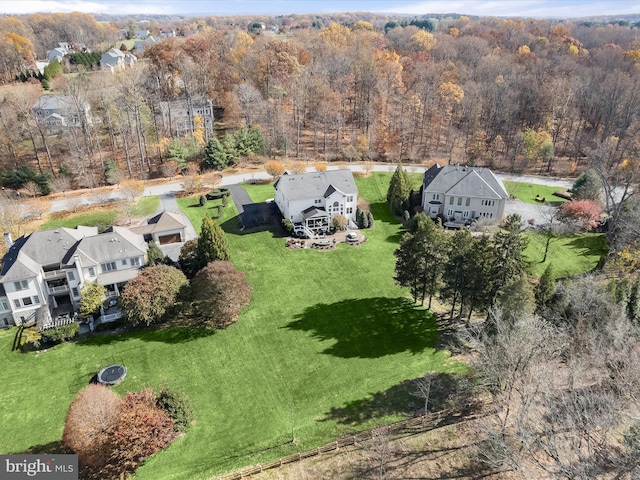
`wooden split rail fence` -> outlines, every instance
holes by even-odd
[[[353,435],[340,438],[330,443],[317,447],[313,449],[283,457],[268,463],[243,468],[243,469],[218,477],[218,480],[239,480],[256,475],[267,470],[273,469],[311,457],[337,450],[344,447],[355,445],[364,441],[371,440],[374,432],[381,428],[385,429],[386,433],[398,433],[404,429],[417,425],[437,427],[442,420],[447,418],[455,412],[453,408],[432,414],[424,415],[363,431]]]

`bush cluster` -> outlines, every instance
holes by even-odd
[[[41,332],[41,337],[43,342],[57,343],[69,340],[75,337],[78,333],[79,329],[79,324],[76,322],[74,322],[69,324],[53,328],[48,329]]]

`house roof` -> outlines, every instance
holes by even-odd
[[[78,253],[81,254],[81,260],[85,260],[92,264],[101,263],[123,259],[136,256],[144,255],[146,251],[146,245],[141,235],[129,231],[128,229],[119,227],[112,227],[110,231],[91,237],[84,238],[78,246]]]
[[[140,235],[156,233],[182,229],[185,228],[185,224],[182,218],[181,214],[164,211],[159,214],[148,219],[145,224],[135,227],[130,228],[131,231]]]
[[[115,48],[111,48],[111,49],[107,51],[103,54],[103,58],[105,55],[114,58],[123,57],[124,59],[125,55],[124,52]]]
[[[423,184],[424,189],[433,192],[443,193],[447,195],[466,196],[495,199],[508,198],[508,194],[501,181],[488,168],[479,168],[464,166],[450,165],[442,167],[438,165],[434,165],[425,172]]]
[[[274,185],[275,189],[283,192],[287,200],[296,200],[313,199],[326,197],[337,191],[346,194],[357,194],[358,192],[351,170],[332,170],[325,172],[311,172],[293,175],[285,174]]]
[[[94,265],[105,262],[118,260],[131,257],[144,255],[146,251],[146,244],[142,236],[134,233],[125,228],[115,227],[110,232],[99,234],[96,227],[78,227],[77,229],[59,228],[34,232],[16,240],[3,259],[0,281],[4,282],[28,278],[35,276],[40,272],[43,266],[56,265],[60,268],[69,267],[75,263],[74,256],[79,255],[81,263],[85,266]]]
[[[68,110],[75,110],[76,108],[72,98],[70,96],[54,95],[42,95],[35,103],[32,108],[34,110],[42,109],[47,110],[56,110],[60,111],[65,109]]]
[[[322,209],[315,207],[310,207],[302,211],[303,219],[306,220],[313,217],[320,218],[328,217],[328,216],[327,212],[323,209]]]
[[[16,275],[23,275],[25,267],[34,273],[38,272],[42,266],[64,263],[71,257],[80,240],[84,237],[85,233],[73,229],[63,228],[57,228],[31,233],[16,240],[3,259],[3,268],[2,272],[3,278],[11,278]]]

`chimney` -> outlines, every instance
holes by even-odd
[[[10,232],[6,231],[4,233],[4,238],[7,248],[8,249],[10,249],[12,247],[13,243],[12,238]]]
[[[79,276],[79,288],[82,288],[84,285],[84,280],[83,270],[79,254],[77,252],[74,256],[75,265]]]

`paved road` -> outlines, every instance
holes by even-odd
[[[175,193],[183,190],[181,182],[171,182],[166,184],[150,186],[144,189],[144,195],[159,195],[166,210],[180,212],[175,201]],[[519,213],[526,220],[534,218],[537,224],[544,223],[545,212],[550,208],[540,205],[532,205],[513,200],[509,200],[505,209],[506,213]],[[533,183],[564,188],[570,188],[573,182],[566,180],[559,180],[545,177],[525,176],[514,176],[497,173],[497,177],[504,181],[513,181]],[[256,180],[263,180],[272,178],[266,173],[262,171],[223,176],[219,185],[230,186]],[[60,199],[52,202],[50,212],[72,209],[74,200],[69,199]],[[83,205],[88,205],[94,203],[99,203],[104,200],[90,194],[81,199]],[[377,172],[392,172],[395,168],[396,164],[376,165],[373,170]],[[115,189],[109,194],[109,199],[114,201],[124,197],[119,190]],[[245,198],[236,203],[237,207],[251,202],[244,190],[240,187],[237,191],[241,196],[240,190],[244,191]],[[408,171],[420,173],[425,171],[425,167],[406,165]],[[187,238],[196,238],[196,233],[191,224],[187,222],[190,229],[187,234]],[[354,164],[346,166],[353,171],[363,171],[363,165]],[[328,166],[328,170],[337,170],[339,166]],[[313,171],[313,168],[308,168],[308,171]]]

